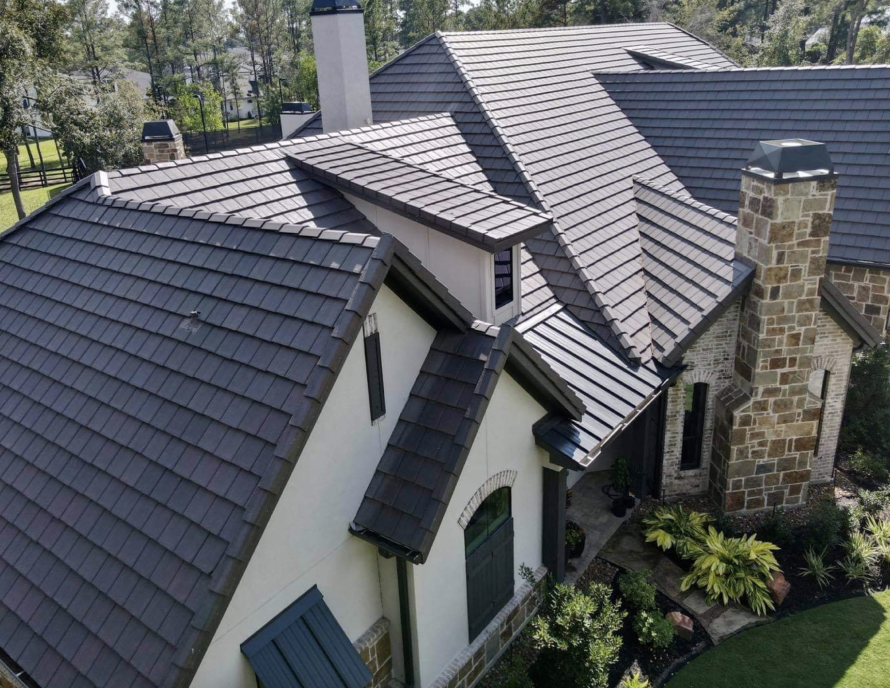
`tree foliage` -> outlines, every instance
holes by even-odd
[[[850,380],[839,443],[840,452],[853,455],[859,448],[868,453],[883,457],[890,457],[890,347],[885,345],[871,350],[855,357],[851,369]]]

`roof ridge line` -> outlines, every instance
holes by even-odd
[[[740,66],[738,62],[730,57],[723,51],[710,42],[705,40],[675,23],[666,20],[664,23],[676,29],[689,36],[695,40],[709,47],[721,55],[730,62],[736,65]]]
[[[685,74],[708,73],[741,73],[779,71],[832,71],[855,70],[890,69],[890,64],[862,64],[850,65],[845,64],[841,65],[803,65],[781,66],[761,66],[747,67],[743,66],[727,67],[710,67],[706,69],[695,69],[691,68],[679,69],[623,70],[611,69],[594,71],[593,75],[627,75],[656,74]]]
[[[450,177],[436,170],[432,170],[417,163],[396,156],[384,151],[380,151],[370,147],[363,143],[350,140],[346,140],[348,144],[358,147],[373,154],[381,156],[448,182],[472,189],[477,192],[496,198],[500,201],[508,203],[516,208],[527,210],[543,217],[553,223],[553,215],[548,211],[543,211],[528,205],[523,204],[510,198],[489,190],[471,185],[458,179]],[[297,158],[293,152],[289,152],[285,155],[289,158]]]
[[[636,185],[644,186],[656,192],[701,211],[711,216],[734,226],[737,224],[738,218],[697,200],[687,191],[685,192],[673,191],[662,185],[643,177],[633,176],[633,183]]]
[[[553,217],[552,222],[555,238],[597,306],[602,312],[612,332],[631,359],[641,360],[642,355],[628,335],[616,323],[621,322],[613,312],[611,304],[607,304],[594,279],[581,263],[578,253],[566,238],[559,224],[544,196],[507,137],[505,132],[488,106],[456,51],[450,44],[446,35],[437,32],[446,55],[452,63],[474,102],[480,110],[483,116],[535,202]]]
[[[340,229],[320,228],[259,218],[254,218],[226,213],[202,211],[191,208],[182,208],[157,201],[137,201],[122,198],[112,193],[107,185],[95,185],[92,197],[86,200],[113,207],[121,207],[133,210],[200,220],[265,231],[273,231],[338,243],[352,243],[372,247],[376,246],[381,237],[369,234],[361,234]]]
[[[462,31],[443,31],[439,30],[432,34],[441,37],[464,35],[500,34],[509,33],[556,32],[587,29],[596,31],[607,29],[613,29],[617,27],[674,25],[666,21],[657,21],[653,22],[625,22],[613,24],[587,24],[563,26],[517,28],[513,29],[493,29]]]

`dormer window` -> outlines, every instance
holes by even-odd
[[[494,255],[494,276],[495,310],[499,309],[511,303],[514,299],[514,278],[513,249],[511,248],[499,252]]]

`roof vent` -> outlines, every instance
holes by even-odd
[[[190,334],[199,331],[201,324],[199,317],[201,312],[197,310],[192,310],[189,314],[180,324],[179,328],[185,330]]]
[[[311,8],[310,15],[323,14],[335,12],[363,12],[362,7],[357,0],[314,0]]]
[[[155,141],[173,141],[180,133],[177,126],[173,120],[146,122],[143,126],[141,140],[142,142]]]
[[[759,142],[742,171],[751,175],[775,181],[809,181],[834,177],[834,167],[825,144],[803,139],[784,139]]]

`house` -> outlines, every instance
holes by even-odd
[[[349,0],[317,0],[312,18],[316,44],[322,108],[290,140],[185,160],[176,127],[153,122],[144,138],[145,167],[95,174],[15,226],[0,239],[0,675],[14,687],[122,686],[361,686],[472,687],[534,612],[519,566],[563,577],[566,487],[625,456],[641,494],[709,494],[727,512],[803,503],[810,485],[830,476],[853,351],[882,342],[865,302],[880,294],[881,159],[848,133],[804,117],[773,134],[798,111],[772,93],[774,82],[737,67],[712,47],[668,23],[432,35],[365,80],[362,9]],[[686,135],[669,106],[645,107],[645,98],[681,98],[678,87],[642,87],[689,77],[689,89],[711,94],[713,74],[765,91],[747,142],[736,123],[742,161],[723,163],[735,147],[707,145],[704,125]],[[820,72],[844,82],[848,110],[858,106],[856,84],[842,68]],[[871,253],[843,254],[835,246],[872,235]],[[886,150],[888,131],[864,115],[875,149]],[[887,109],[887,91],[871,87],[867,106]],[[719,199],[733,179],[735,206]],[[743,105],[755,98],[728,90]]]

